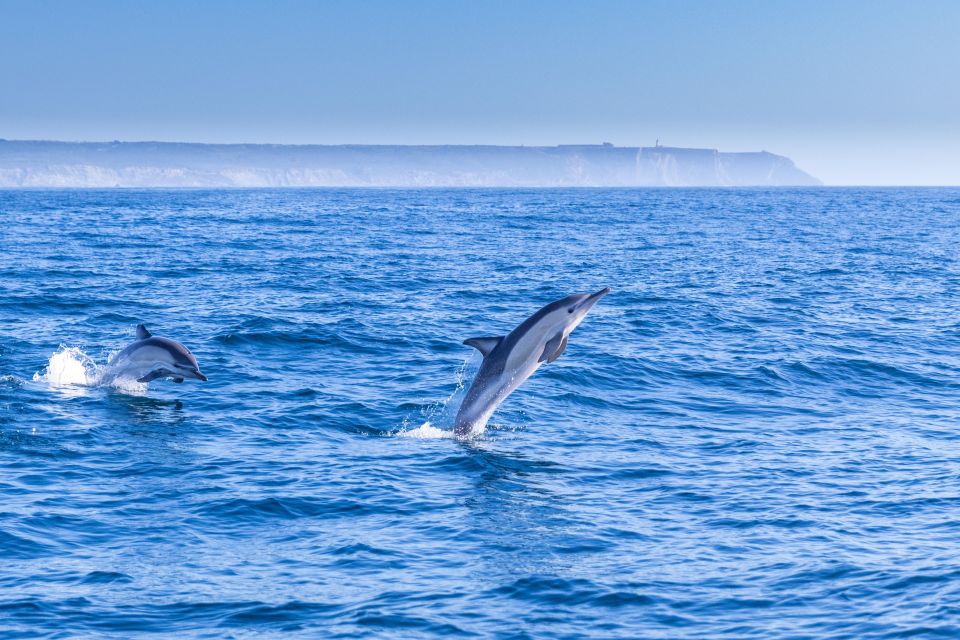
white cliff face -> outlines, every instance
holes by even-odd
[[[0,140],[0,187],[13,188],[214,187],[346,187],[351,186],[456,187],[677,186],[763,186],[818,185],[819,181],[796,168],[788,158],[768,153],[724,153],[709,149],[615,147],[611,145],[575,145],[546,147],[434,146],[356,146],[210,145],[170,143],[67,143]]]
[[[697,149],[654,147],[640,149],[637,158],[638,184],[654,186],[814,186],[822,184],[817,179],[799,170],[789,158],[765,152],[725,153],[710,149]]]
[[[95,165],[66,165],[53,164],[45,166],[35,167],[0,168],[0,187],[102,188],[132,186],[203,186],[196,183],[196,176],[191,176],[187,169],[152,167],[148,166],[115,168]]]

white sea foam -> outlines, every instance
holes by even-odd
[[[470,367],[474,360],[472,357],[465,360],[456,371],[456,377],[457,385],[454,391],[444,400],[425,407],[421,412],[422,416],[426,421],[413,429],[409,420],[405,420],[401,428],[391,434],[400,437],[423,439],[450,439],[456,437],[453,428],[453,423],[466,391],[466,382],[475,372],[476,366]],[[475,437],[483,431],[479,431],[470,435]]]
[[[96,386],[100,375],[99,368],[79,347],[68,347],[64,345],[60,345],[59,349],[50,356],[47,366],[43,371],[35,373],[32,379],[36,382],[45,382],[51,386],[58,387],[70,385],[89,386]]]
[[[410,430],[402,429],[394,434],[400,437],[423,439],[436,439],[453,438],[455,435],[452,430],[446,430],[435,427],[428,421],[418,427]]]
[[[78,347],[70,347],[62,345],[51,355],[45,368],[34,374],[33,381],[46,384],[51,387],[61,389],[88,387],[109,386],[129,393],[138,394],[145,392],[148,385],[120,376],[111,376],[108,366],[98,364]]]

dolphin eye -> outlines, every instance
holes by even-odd
[[[574,308],[572,307],[571,306],[568,310],[568,314],[572,314],[574,312]]]

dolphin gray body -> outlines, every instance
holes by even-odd
[[[170,378],[176,383],[181,383],[187,378],[207,381],[207,377],[201,373],[196,359],[190,351],[180,343],[171,339],[153,336],[141,323],[136,330],[137,341],[128,346],[114,356],[110,361],[107,368],[107,376],[112,379],[121,378],[129,378],[141,383],[147,383],[157,379]]]
[[[485,357],[457,413],[454,429],[457,436],[464,437],[483,429],[490,417],[500,404],[544,363],[554,362],[566,348],[568,335],[579,325],[596,302],[609,292],[609,287],[592,294],[574,294],[546,305],[505,336],[470,338],[463,343],[475,347]]]

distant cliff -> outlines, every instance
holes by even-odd
[[[611,145],[563,145],[552,147],[485,146],[303,145],[206,144],[149,142],[76,143],[45,141],[0,141],[0,187],[344,187],[348,186],[447,187],[527,186],[540,187],[607,186],[801,186],[821,184],[817,179],[797,168],[790,159],[766,152],[726,153],[715,150],[662,147],[618,147]]]

